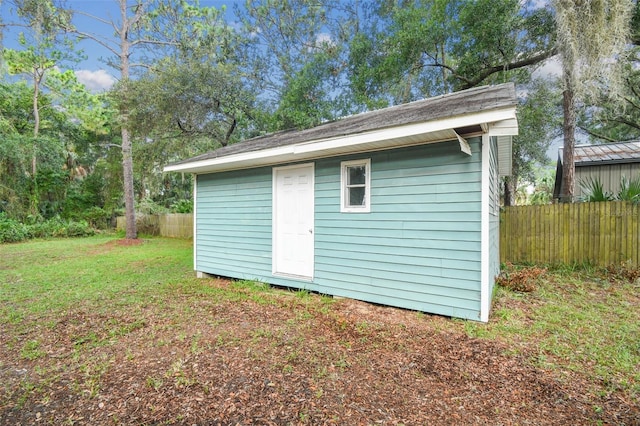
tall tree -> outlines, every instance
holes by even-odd
[[[260,97],[267,111],[265,123],[257,123],[269,131],[295,127],[306,128],[351,112],[353,106],[346,100],[350,96],[345,96],[348,41],[356,29],[358,2],[332,0],[321,2],[314,0],[273,1],[269,0],[246,0],[243,8],[236,8],[236,13],[250,42],[246,50],[247,73],[261,93]]]
[[[578,117],[578,126],[597,141],[612,142],[640,139],[640,3],[636,1],[631,22],[631,48],[624,64],[624,88],[622,92],[622,103],[611,101],[610,97],[605,93],[593,111],[587,111]]]
[[[38,215],[38,209],[37,162],[38,140],[41,124],[40,115],[41,109],[40,96],[47,83],[47,75],[56,74],[58,78],[64,75],[57,72],[56,67],[66,61],[73,60],[77,57],[73,46],[68,39],[64,38],[63,28],[67,24],[69,16],[57,7],[49,0],[14,0],[19,14],[25,21],[28,32],[21,32],[19,40],[22,50],[5,49],[3,53],[4,59],[7,63],[9,73],[14,75],[21,74],[29,79],[32,85],[32,111],[34,123],[33,130],[31,172],[33,184],[31,198],[33,215]]]
[[[574,154],[577,108],[580,103],[596,99],[604,89],[611,99],[619,99],[622,87],[622,57],[631,35],[630,28],[632,13],[634,5],[632,0],[601,0],[597,1],[577,0],[554,0],[558,47],[562,64],[563,100],[563,168],[561,201],[568,202],[574,201],[575,175]]]
[[[373,7],[367,9],[367,25],[352,39],[350,55],[351,67],[349,77],[354,91],[361,101],[372,107],[393,103],[401,103],[420,98],[518,77],[513,73],[541,62],[555,53],[552,16],[546,9],[529,7],[529,3],[518,0],[416,0],[399,2],[387,0],[378,0]]]
[[[159,55],[165,56],[168,51],[175,50],[185,41],[196,40],[210,29],[200,21],[216,14],[214,8],[200,8],[197,2],[193,4],[184,0],[114,0],[119,6],[120,15],[118,20],[110,20],[82,13],[100,23],[112,26],[115,31],[116,38],[109,38],[93,33],[71,28],[78,36],[95,41],[110,51],[114,56],[109,63],[120,72],[119,90],[119,110],[121,126],[121,144],[126,224],[126,239],[137,239],[137,231],[135,219],[135,200],[133,162],[133,141],[129,126],[130,103],[128,96],[129,84],[132,78],[133,69],[139,67],[146,69],[153,65]],[[136,57],[141,62],[134,62]]]

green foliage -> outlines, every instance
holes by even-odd
[[[357,4],[335,0],[319,2],[312,0],[296,0],[284,2],[274,2],[263,0],[247,0],[242,10],[236,8],[236,14],[243,26],[243,31],[246,36],[246,46],[243,67],[249,78],[249,88],[260,91],[264,110],[254,114],[256,131],[272,131],[294,128],[306,128],[353,112],[356,107],[346,85],[345,73],[348,67],[348,40],[355,35],[357,26]]]
[[[82,218],[93,228],[102,229],[106,229],[108,224],[107,225],[107,221],[111,216],[111,214],[102,208],[94,206],[86,210],[81,213]]]
[[[35,238],[66,237],[81,237],[95,235],[95,230],[85,221],[66,221],[57,217],[44,221],[37,221],[31,224],[24,224],[13,219],[8,218],[5,213],[0,213],[0,243],[13,243]]]
[[[193,211],[193,204],[192,200],[186,200],[182,199],[175,202],[171,205],[171,211],[175,212],[176,213],[192,213]]]
[[[592,202],[611,201],[615,200],[622,201],[627,201],[636,203],[640,201],[640,174],[633,179],[629,179],[625,176],[621,176],[620,189],[617,194],[614,194],[604,190],[603,182],[597,177],[590,177],[579,182],[585,194],[582,198],[582,201]]]
[[[351,40],[348,78],[357,99],[371,106],[381,102],[402,103],[423,97],[427,97],[498,81],[527,78],[528,73],[523,67],[541,61],[550,55],[554,47],[553,18],[546,8],[528,8],[528,3],[515,0],[500,0],[450,1],[446,0],[394,2],[379,0],[367,12],[360,32]],[[486,16],[486,10],[492,10],[491,16]],[[483,15],[487,19],[477,19]]]
[[[629,179],[625,176],[622,176],[620,186],[620,190],[616,198],[621,201],[628,201],[636,203],[640,202],[640,175],[637,175],[634,179]]]
[[[144,198],[138,202],[136,206],[136,212],[147,215],[151,215],[164,214],[169,213],[169,209],[162,205],[157,203],[153,200],[149,198]]]
[[[330,70],[333,66],[331,56],[323,53],[318,53],[311,58],[296,75],[290,78],[282,94],[278,108],[274,114],[274,130],[296,128],[301,129],[313,127],[325,121],[329,121],[336,118],[334,105],[329,96],[333,86],[327,76],[331,75]]]
[[[529,204],[536,205],[541,205],[548,204],[552,202],[555,179],[555,169],[549,168],[545,173],[535,179],[534,190],[529,199]]]
[[[585,193],[582,201],[597,202],[608,201],[612,201],[614,198],[613,194],[607,191],[605,191],[601,180],[596,177],[589,177],[589,178],[580,180],[579,183]]]
[[[0,212],[0,243],[10,243],[23,241],[29,237],[29,232],[26,226],[22,224],[15,220],[8,218],[4,212]]]

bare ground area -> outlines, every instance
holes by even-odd
[[[80,306],[62,316],[44,317],[34,329],[16,330],[17,325],[0,324],[0,340],[6,343],[8,336],[22,336],[19,340],[2,345],[0,355],[0,423],[8,425],[53,424],[116,424],[269,425],[325,424],[356,425],[490,424],[495,425],[640,424],[640,404],[619,391],[594,392],[594,384],[580,373],[537,368],[530,360],[536,355],[518,351],[503,343],[466,337],[461,327],[452,327],[450,319],[348,300],[331,301],[315,295],[297,295],[280,289],[256,298],[255,292],[234,300],[216,300],[217,293],[204,297],[184,292],[166,300],[151,300],[137,311],[109,315]],[[213,290],[233,288],[233,282],[210,279],[202,282]],[[39,342],[28,352],[30,340]]]

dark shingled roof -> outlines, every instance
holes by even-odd
[[[640,141],[633,141],[629,142],[610,143],[597,145],[576,145],[574,153],[574,161],[576,166],[581,166],[601,164],[622,163],[640,162]]]
[[[218,149],[189,159],[174,163],[172,165],[182,164],[243,153],[263,150],[288,145],[356,134],[403,125],[433,121],[439,119],[454,117],[476,112],[480,112],[512,107],[516,105],[515,88],[512,82],[500,85],[479,87],[387,108],[346,117],[305,130],[290,130],[278,132],[254,138]]]

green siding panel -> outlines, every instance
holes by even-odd
[[[325,293],[438,314],[477,319],[480,313],[481,165],[480,138],[469,140],[474,155],[468,156],[460,152],[458,142],[451,142],[315,160],[315,267],[313,283],[271,275],[272,167],[198,176],[197,187],[196,223],[197,229],[196,270],[241,279],[255,279],[273,284],[319,291]],[[371,158],[371,213],[340,213],[340,161]]]

